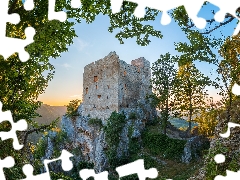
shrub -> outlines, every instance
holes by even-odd
[[[92,118],[88,121],[88,125],[91,126],[97,126],[101,128],[103,126],[102,121],[101,119],[96,118]]]
[[[125,124],[125,120],[126,116],[123,114],[118,113],[115,111],[114,111],[109,118],[106,125],[103,129],[105,133],[105,137],[108,148],[106,152],[107,157],[111,168],[115,168],[119,165],[117,157],[117,148],[119,144],[120,140],[120,136],[123,128]]]
[[[216,126],[218,122],[217,118],[218,114],[218,109],[216,109],[212,108],[208,110],[204,109],[201,110],[199,115],[193,120],[198,123],[198,133],[207,137],[210,137],[214,135],[214,131]]]
[[[78,107],[81,102],[82,101],[77,99],[75,100],[70,101],[70,103],[66,106],[67,108],[66,116],[70,118],[74,118],[75,116],[79,116],[79,114],[77,110],[78,110]]]
[[[182,154],[184,149],[185,143],[186,145],[186,140],[170,139],[167,135],[161,134],[155,134],[148,132],[144,132],[142,135],[143,143],[144,147],[148,149],[151,154],[158,155],[163,155],[165,158],[170,159],[175,159],[180,160]]]
[[[129,115],[129,119],[136,120],[137,118],[137,116],[135,112],[131,112]]]

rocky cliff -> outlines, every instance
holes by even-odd
[[[97,172],[101,172],[105,170],[109,163],[106,153],[106,149],[108,151],[111,145],[107,144],[106,139],[106,133],[103,128],[107,126],[109,120],[93,119],[88,116],[82,116],[82,106],[80,105],[78,109],[79,116],[72,118],[67,117],[63,116],[61,123],[62,130],[67,133],[67,137],[68,137],[71,143],[71,149],[76,149],[80,151],[80,155],[75,157],[81,160],[92,162],[96,171]],[[140,138],[146,122],[145,120],[145,116],[142,109],[138,108],[133,111],[118,112],[117,114],[124,114],[125,119],[124,119],[121,130],[119,136],[119,142],[117,146],[116,155],[118,157],[127,156],[128,152],[129,138]],[[95,120],[101,122],[89,124],[89,122]],[[112,124],[113,128],[116,126]]]

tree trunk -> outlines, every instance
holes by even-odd
[[[232,107],[232,94],[233,93],[229,92],[229,103],[227,111],[227,122],[230,122],[231,120],[231,116],[230,112]]]

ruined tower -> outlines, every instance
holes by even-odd
[[[108,118],[113,111],[118,111],[116,112],[124,111],[124,113],[128,114],[131,112],[136,112],[139,114],[143,114],[141,118],[150,119],[155,115],[155,109],[150,108],[150,105],[146,99],[146,95],[152,93],[150,86],[151,73],[150,62],[142,57],[131,61],[131,65],[119,59],[119,56],[114,52],[110,52],[107,56],[99,60],[85,66],[84,70],[83,79],[83,101],[81,107],[83,116],[87,116],[89,115],[94,118],[98,117],[99,118],[104,119]]]

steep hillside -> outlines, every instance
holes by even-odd
[[[40,125],[43,124],[43,125],[50,124],[51,122],[59,117],[60,117],[60,120],[58,124],[58,127],[60,127],[61,120],[62,116],[66,113],[67,108],[64,106],[52,106],[45,104],[44,104],[35,112],[39,113],[42,117],[35,118],[34,120],[40,124]],[[29,142],[33,142],[35,145],[38,141],[38,140],[42,135],[42,133],[33,133],[28,137],[28,140]]]
[[[38,122],[40,124],[48,124],[52,122],[54,120],[59,117],[61,118],[66,112],[66,107],[64,106],[52,106],[45,104],[44,104],[37,110],[37,114],[38,112],[42,117],[35,118],[34,120]]]

